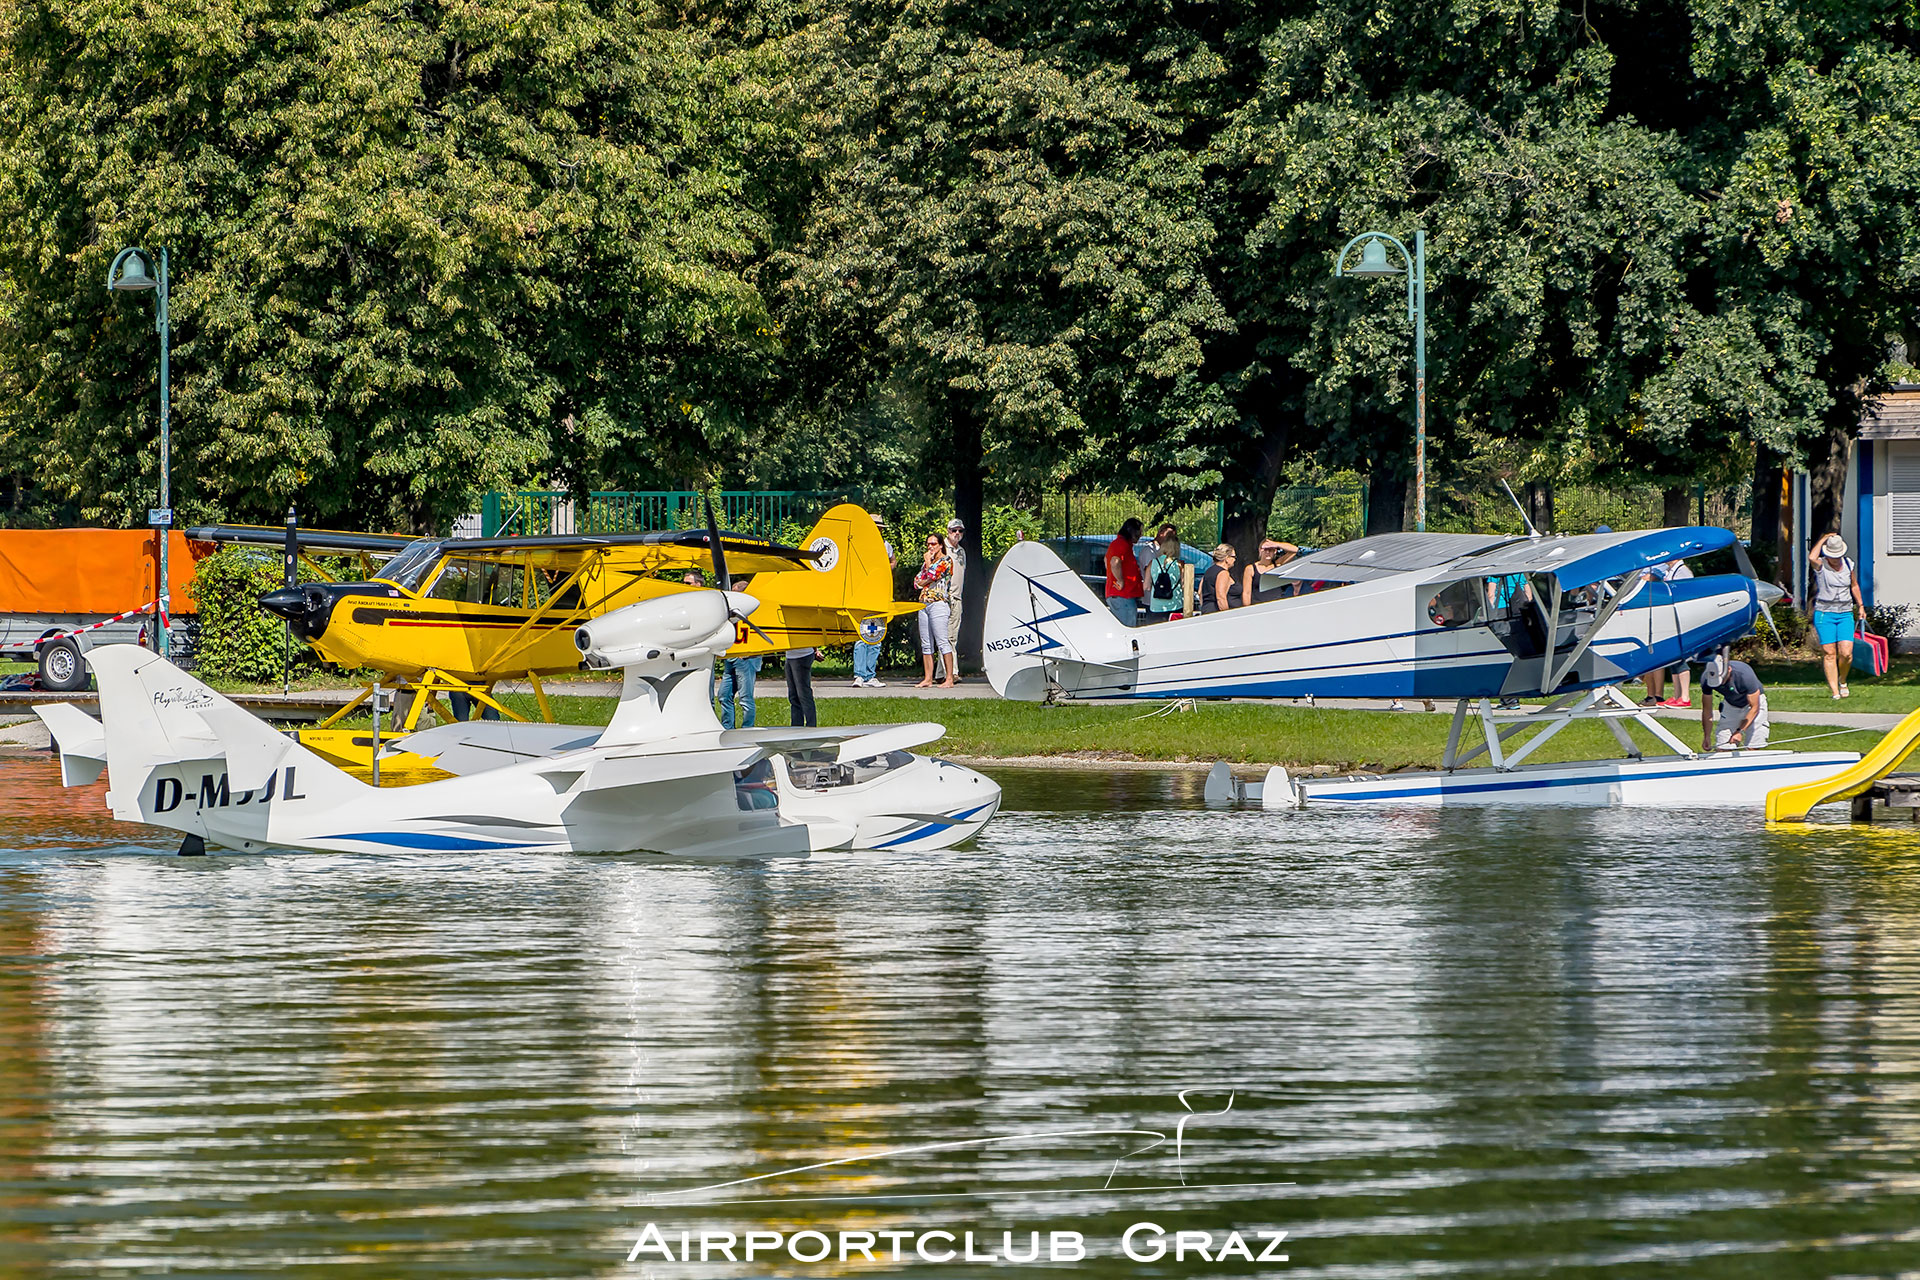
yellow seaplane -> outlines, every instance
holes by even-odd
[[[301,743],[350,765],[370,762],[372,741],[364,733],[334,729],[385,685],[408,695],[396,714],[395,733],[413,732],[429,706],[443,724],[458,719],[441,698],[458,694],[513,720],[527,719],[499,700],[494,687],[503,680],[527,681],[544,720],[554,719],[543,678],[582,669],[573,631],[589,619],[648,598],[699,589],[681,580],[687,572],[712,573],[723,588],[735,577],[750,577],[746,591],[761,603],[750,621],[736,618],[736,642],[727,657],[753,657],[800,648],[853,643],[861,620],[912,613],[918,603],[896,603],[887,549],[873,517],[857,505],[841,504],[824,513],[801,548],[716,529],[709,513],[707,529],[472,539],[420,538],[239,526],[203,526],[185,531],[191,540],[281,548],[330,577],[313,556],[357,556],[365,580],[305,582],[263,594],[259,601],[330,664],[379,672],[381,679],[319,725],[298,735]]]

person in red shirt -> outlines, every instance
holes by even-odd
[[[1134,546],[1143,531],[1143,524],[1138,518],[1129,518],[1121,527],[1105,553],[1106,582],[1105,587],[1106,598],[1110,609],[1123,624],[1131,627],[1138,625],[1138,611],[1145,592],[1140,567]]]

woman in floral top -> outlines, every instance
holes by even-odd
[[[936,534],[927,536],[922,568],[914,579],[923,606],[918,619],[920,642],[923,658],[924,678],[915,687],[924,688],[933,687],[936,666],[934,654],[944,655],[946,675],[941,687],[954,688],[957,682],[956,662],[949,631],[952,564],[943,539]]]

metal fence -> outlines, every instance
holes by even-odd
[[[1140,518],[1150,532],[1161,523],[1177,525],[1186,543],[1209,547],[1223,538],[1225,509],[1219,500],[1203,501],[1172,509],[1163,508],[1135,494],[1124,492],[1102,493],[1077,491],[1045,494],[1024,533],[1029,537],[1110,536],[1130,517]],[[1306,545],[1328,545],[1361,536],[1364,529],[1366,497],[1364,483],[1285,487],[1277,491],[1265,526],[1268,534]]]
[[[486,493],[482,503],[480,533],[482,537],[637,532],[696,527],[706,523],[700,490],[590,492],[583,507],[576,495],[551,489]],[[840,501],[858,501],[860,496],[842,491],[722,491],[716,495],[715,522],[732,531],[777,537],[784,528],[809,525],[826,509]]]

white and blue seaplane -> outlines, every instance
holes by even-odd
[[[349,852],[646,852],[694,858],[761,858],[842,849],[936,850],[976,834],[999,808],[1001,788],[975,771],[908,751],[943,734],[936,723],[802,729],[722,729],[712,703],[712,669],[758,602],[740,593],[707,590],[647,600],[598,617],[576,630],[576,644],[589,668],[624,668],[622,692],[605,728],[485,721],[438,726],[377,745],[384,757],[431,761],[435,781],[376,787],[334,766],[155,654],[133,645],[105,646],[88,655],[99,686],[101,720],[63,703],[36,707],[58,744],[64,784],[86,785],[108,772],[107,804],[115,818],[184,832],[183,854],[215,845],[245,852],[277,847]]]
[[[1716,649],[1748,634],[1779,590],[1757,580],[1733,533],[1715,527],[1570,536],[1403,533],[1371,536],[1298,559],[1264,581],[1297,593],[1219,612],[1128,628],[1045,545],[1018,542],[1001,562],[992,584],[983,636],[987,674],[996,691],[1010,699],[1407,698],[1454,700],[1453,718],[1441,770],[1330,778],[1293,778],[1277,767],[1261,782],[1239,782],[1220,764],[1208,782],[1210,799],[1251,801],[1276,810],[1323,803],[1740,806],[1762,804],[1767,790],[1820,777],[1857,760],[1857,753],[1740,750],[1698,753],[1617,687],[1622,682]],[[1537,750],[1577,719],[1603,722],[1621,750],[1617,759],[1530,764]],[[1668,579],[1659,567],[1731,548],[1743,573]],[[1635,723],[1665,750],[1649,756],[1626,729]],[[1545,704],[1501,710],[1495,702],[1529,697]]]

